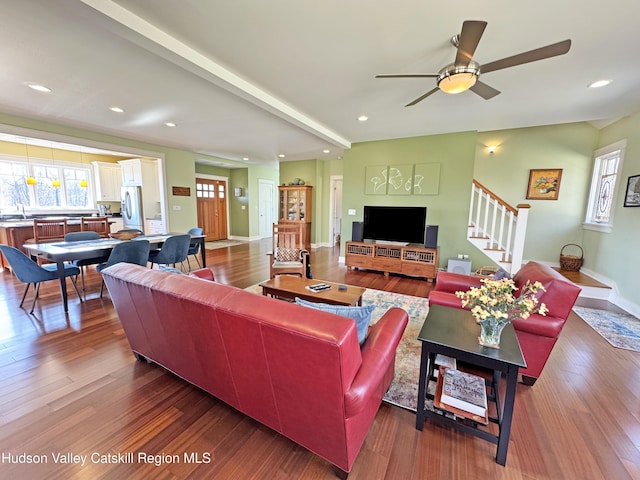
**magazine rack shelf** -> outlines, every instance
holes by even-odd
[[[496,349],[480,346],[477,340],[479,328],[470,312],[465,310],[437,305],[431,305],[428,313],[418,337],[422,344],[416,422],[416,429],[422,430],[425,420],[448,426],[481,438],[497,445],[496,462],[504,466],[506,462],[519,368],[526,366],[513,326],[510,324],[503,330],[500,348]],[[437,382],[435,358],[439,354],[456,359],[458,365],[463,364],[490,371],[486,382],[489,387],[489,392],[487,397],[489,410],[488,427],[463,416],[451,415],[433,406],[435,395],[429,385]],[[504,382],[504,389],[499,385]]]
[[[438,249],[426,248],[420,245],[399,246],[386,244],[378,244],[366,242],[346,242],[345,263],[349,270],[353,268],[360,268],[381,271],[387,276],[392,273],[435,279],[438,265]]]

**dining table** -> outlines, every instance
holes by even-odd
[[[144,235],[128,240],[121,240],[113,238],[102,238],[94,240],[84,241],[64,242],[26,243],[22,246],[32,258],[40,258],[56,264],[60,279],[60,288],[65,312],[68,312],[68,298],[66,280],[63,274],[65,262],[84,259],[108,256],[113,248],[118,244],[127,241],[148,240],[151,248],[160,248],[167,238],[181,233],[167,233],[169,234]],[[205,235],[191,235],[192,240],[199,241],[202,267],[206,269],[205,240]]]

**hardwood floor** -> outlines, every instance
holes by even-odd
[[[111,479],[132,478],[185,479],[335,479],[329,463],[158,367],[135,361],[108,296],[99,299],[100,278],[89,268],[87,302],[80,304],[74,293],[70,293],[69,314],[63,314],[57,283],[44,284],[34,316],[17,307],[24,287],[8,271],[0,272],[0,478],[41,479]],[[532,388],[518,384],[512,432],[506,468],[494,463],[495,445],[427,422],[422,432],[415,430],[415,414],[383,403],[350,475],[350,479],[640,479],[640,353],[613,348],[576,315],[572,314],[540,379]],[[338,249],[325,248],[312,251],[311,266],[315,278],[427,297],[433,285],[423,280],[348,270],[338,262]],[[268,278],[268,240],[206,252],[207,260],[218,281],[244,288]],[[55,462],[57,454],[88,455],[85,466]],[[47,459],[47,463],[23,463],[27,460]],[[155,455],[142,461],[137,452]],[[136,452],[130,463],[126,453]]]

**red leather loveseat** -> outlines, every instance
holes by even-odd
[[[390,309],[371,329],[364,344],[360,347],[354,320],[248,292],[234,287],[184,275],[153,270],[123,262],[104,270],[103,277],[131,347],[136,356],[156,363],[327,460],[344,472],[350,471],[394,375],[395,352],[408,321],[407,312],[397,308]]]
[[[519,292],[528,280],[532,283],[539,280],[547,290],[538,294],[539,301],[545,304],[549,310],[545,316],[533,314],[527,319],[518,319],[512,322],[526,362],[528,367],[520,370],[523,383],[532,386],[540,375],[568,317],[581,289],[549,266],[531,261],[522,267],[513,278]],[[479,287],[481,278],[449,272],[438,272],[435,289],[429,294],[429,304],[442,305],[454,308],[462,308],[460,299],[455,296],[455,291],[466,291],[473,287]]]

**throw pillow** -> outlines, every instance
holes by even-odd
[[[321,303],[310,302],[296,297],[295,302],[300,305],[331,313],[349,318],[355,321],[358,334],[359,345],[362,345],[365,340],[372,313],[375,308],[375,305],[362,306],[347,306],[333,305]]]

